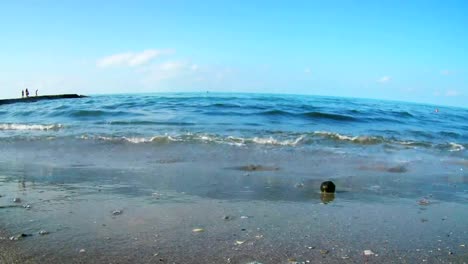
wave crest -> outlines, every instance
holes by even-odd
[[[173,143],[177,142],[192,143],[223,144],[237,146],[259,145],[280,146],[284,146],[293,147],[307,145],[314,145],[318,146],[322,145],[324,140],[331,140],[343,144],[368,145],[374,145],[385,144],[398,145],[406,148],[410,147],[415,148],[419,147],[424,148],[433,148],[451,151],[463,151],[466,145],[451,142],[444,144],[437,144],[423,141],[399,140],[392,138],[387,138],[379,136],[368,136],[364,135],[354,136],[340,134],[335,132],[321,131],[313,131],[315,132],[302,134],[294,133],[286,135],[258,137],[240,137],[209,134],[197,134],[189,133],[181,135],[159,135],[151,137],[146,137],[88,136],[82,136],[81,139],[90,139],[115,142],[136,144],[149,143]]]
[[[5,124],[0,124],[0,130],[39,130],[43,131],[50,130],[58,130],[63,128],[63,125],[59,124],[50,124],[46,125],[42,124],[12,124],[9,123]]]

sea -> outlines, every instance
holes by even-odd
[[[89,262],[150,263],[157,256],[165,261],[193,263],[284,263],[296,258],[298,263],[313,259],[331,263],[341,263],[345,260],[361,262],[364,250],[371,250],[374,263],[419,262],[443,263],[447,261],[462,262],[468,259],[465,245],[468,241],[466,220],[468,216],[468,108],[380,100],[321,96],[205,92],[201,93],[172,93],[97,95],[81,98],[0,105],[0,237],[24,233],[37,234],[11,246],[0,239],[0,249],[10,249],[0,257],[12,261],[31,260],[38,263],[65,260],[78,263]],[[321,195],[319,187],[322,181],[333,181],[337,187],[334,195]],[[51,233],[46,237],[38,236],[37,232],[44,229]],[[22,207],[18,209],[13,198],[20,198]]]
[[[317,96],[252,94],[195,93],[175,93],[169,94],[111,95],[93,96],[81,99],[41,101],[34,103],[21,103],[0,106],[0,138],[2,142],[26,141],[35,142],[56,140],[69,141],[86,141],[140,144],[156,147],[161,144],[181,143],[186,144],[223,144],[241,147],[253,145],[265,145],[273,147],[290,147],[314,149],[337,148],[348,151],[358,148],[357,150],[394,148],[401,149],[413,149],[445,155],[455,152],[464,153],[468,143],[468,109],[452,107],[390,101]]]

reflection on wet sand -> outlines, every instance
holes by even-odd
[[[321,193],[321,194],[320,198],[323,203],[326,204],[330,203],[331,202],[335,199],[335,194],[333,193]]]

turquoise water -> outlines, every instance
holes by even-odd
[[[123,182],[135,181],[138,187],[150,186],[167,188],[211,198],[305,200],[310,193],[297,191],[295,184],[312,185],[323,179],[346,179],[354,176],[353,182],[368,182],[362,185],[364,189],[378,184],[384,194],[396,191],[403,196],[416,196],[434,189],[433,181],[457,179],[466,185],[468,134],[468,109],[384,101],[329,97],[287,95],[184,93],[177,94],[110,95],[75,99],[45,101],[0,106],[0,161],[15,162],[15,166],[40,165],[52,164],[72,175],[75,169],[110,168],[128,170],[122,177]],[[107,174],[89,173],[86,179],[80,177],[58,178],[65,182],[92,181],[105,184]],[[251,173],[248,168],[258,171],[262,176],[247,180],[253,188],[250,192],[241,192],[244,184],[240,172]],[[423,191],[415,191],[411,185],[403,186],[387,175],[400,175]],[[439,199],[458,200],[450,186],[444,186]],[[33,174],[33,178],[54,182],[56,178],[46,174]],[[275,175],[275,186],[265,191],[264,187],[270,179],[271,174]],[[154,177],[156,164],[162,165],[157,170],[166,172]],[[222,169],[224,177],[216,174],[218,169]],[[199,173],[178,173],[195,171],[199,168]],[[169,164],[177,164],[175,171]],[[5,173],[12,168],[4,168]]]
[[[80,99],[46,101],[0,106],[0,138],[7,141],[64,139],[105,140],[116,142],[151,143],[184,142],[188,144],[198,142],[239,145],[254,144],[323,147],[332,145],[341,147],[386,145],[396,147],[415,147],[449,152],[464,151],[468,144],[468,109],[396,102],[344,98],[285,95],[231,94],[198,93],[200,94],[166,94],[97,96]]]

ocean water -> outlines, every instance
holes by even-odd
[[[396,102],[332,97],[280,95],[197,93],[195,94],[164,94],[96,96],[75,100],[42,101],[35,103],[4,105],[0,106],[0,140],[5,141],[40,141],[65,139],[104,141],[154,145],[174,142],[193,143],[224,144],[243,146],[248,145],[262,145],[318,148],[337,147],[345,149],[356,147],[361,151],[375,147],[417,148],[423,151],[454,152],[463,152],[468,145],[468,109]]]
[[[299,263],[309,260],[324,263],[363,262],[363,250],[371,249],[377,255],[365,261],[371,263],[464,263],[467,259],[468,229],[466,223],[468,216],[468,109],[399,102],[348,98],[289,95],[198,93],[174,94],[102,95],[83,98],[0,105],[0,260],[21,263],[110,263],[151,263],[160,259],[179,263],[290,263],[293,258]],[[334,196],[325,196],[319,192],[320,182],[333,180],[338,188]],[[1,239],[21,233],[35,234],[21,241]],[[36,235],[39,230],[50,231],[48,236]],[[194,228],[203,228],[205,232],[193,234]],[[122,215],[113,215],[114,210],[122,210]],[[12,202],[14,198],[21,198],[21,204]],[[82,248],[88,253],[79,253]]]

